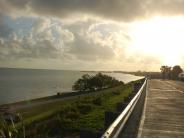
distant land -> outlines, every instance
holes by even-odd
[[[151,78],[161,78],[161,74],[160,72],[156,72],[142,71],[105,71],[101,70],[97,71],[91,70],[73,70],[57,69],[42,69],[26,68],[16,68],[4,67],[0,67],[0,69],[14,69],[29,70],[47,70],[62,71],[77,71],[89,73],[99,73],[97,72],[106,73],[120,73],[129,74],[137,76],[149,76]]]
[[[90,73],[88,72],[95,73],[99,72],[104,73],[118,73],[129,74],[137,76],[143,76],[153,78],[161,78],[161,73],[159,72],[154,72],[140,71],[80,71],[82,72],[86,72]]]
[[[127,74],[131,74],[137,76],[143,76],[148,77],[154,79],[158,79],[162,78],[162,76],[160,72],[151,72],[141,71],[137,71],[135,72],[122,72],[122,73]],[[119,71],[116,73],[120,73]]]

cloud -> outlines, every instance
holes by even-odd
[[[6,24],[4,21],[3,16],[4,15],[0,14],[0,38],[3,37],[1,38],[6,38],[7,37],[11,34],[13,30],[8,26]]]
[[[49,29],[52,25],[51,20],[48,18],[49,19],[45,18],[40,18],[36,20],[36,23],[35,23],[33,28],[32,29],[33,33],[39,34],[37,33],[42,33],[47,29]]]
[[[86,22],[78,22],[72,25],[66,25],[62,26],[65,27],[73,33],[75,37],[75,40],[71,43],[67,45],[67,50],[64,52],[67,52],[73,55],[77,58],[81,60],[98,61],[96,60],[105,62],[108,60],[114,60],[119,54],[124,52],[124,47],[125,49],[126,45],[125,43],[130,40],[128,40],[125,32],[118,30],[115,29],[116,24],[112,24],[98,23],[90,21]],[[107,29],[112,27],[112,29],[114,25],[114,30],[109,31]]]
[[[15,60],[26,59],[24,60],[33,59],[60,59],[61,61],[66,60],[72,60],[76,61],[78,60],[86,62],[90,61],[91,62],[97,62],[95,61],[105,62],[108,60],[113,60],[116,58],[118,51],[123,51],[121,40],[125,40],[126,39],[122,33],[113,32],[109,32],[103,33],[107,29],[98,30],[99,27],[104,24],[99,24],[93,25],[92,21],[88,22],[83,22],[66,25],[62,25],[58,23],[53,24],[52,19],[42,18],[37,20],[32,28],[31,28],[29,33],[24,35],[23,37],[19,35],[14,32],[11,33],[8,38],[0,39],[0,53],[1,55],[0,60]],[[108,24],[105,28],[109,28]]]
[[[83,15],[83,16],[88,15],[105,18],[108,19],[124,21],[131,21],[133,20],[145,18],[156,15],[183,15],[184,13],[184,1],[180,0],[166,0],[168,1],[163,0],[159,1],[151,0],[141,0],[143,1],[137,0],[0,0],[0,11],[6,13],[25,14],[34,14],[39,15],[56,17],[63,18],[70,17],[74,18]]]
[[[69,69],[92,70],[135,70],[135,65],[136,66],[139,65],[136,70],[140,70],[146,67],[152,66],[153,68],[158,67],[158,62],[156,62],[154,57],[145,56],[141,54],[137,55],[126,53],[129,49],[129,42],[131,41],[131,37],[129,35],[127,24],[119,24],[112,22],[108,22],[104,21],[98,22],[95,20],[90,19],[90,20],[65,23],[48,18],[43,17],[41,18],[35,17],[35,21],[30,24],[34,24],[26,26],[33,26],[30,28],[25,27],[28,31],[22,35],[18,34],[21,27],[7,33],[7,37],[0,37],[0,60],[1,66],[16,67],[46,68]],[[10,20],[13,22],[10,24],[17,24],[19,20]],[[4,23],[4,28],[10,28],[9,25]]]
[[[14,39],[12,38],[7,41],[6,41],[2,44],[0,44],[0,53],[1,57],[0,60],[6,60],[7,62],[10,60],[28,59],[31,58],[54,58],[57,54],[57,49],[52,45],[52,41],[46,40],[42,40],[35,42],[38,44],[36,45],[35,45],[28,40],[27,38],[25,39]]]
[[[23,37],[14,32],[9,33],[9,37],[1,38],[0,41],[0,60],[7,60],[5,61],[12,60],[17,60],[24,59],[26,60],[31,58],[32,59],[42,59],[57,58],[62,56],[62,42],[55,38],[50,27],[50,24],[46,23],[49,21],[47,20],[43,21],[41,18],[30,31],[28,34],[24,34],[24,36]],[[5,28],[8,28],[8,25],[4,25]],[[38,27],[39,25],[40,27],[40,28]]]
[[[95,43],[95,38],[88,38],[83,35],[84,36],[77,35],[76,38],[75,42],[71,44],[70,48],[68,52],[74,55],[78,58],[82,60],[91,60],[89,61],[101,60],[105,61],[106,60],[113,59],[113,58],[115,55],[112,48],[106,45],[107,46],[100,45],[100,43]],[[97,37],[96,39],[98,39]]]
[[[43,14],[61,17],[65,17],[70,15],[83,14],[88,14],[115,19],[131,19],[132,17],[139,16],[142,11],[141,4],[138,0],[128,0],[130,1],[122,0],[92,0],[94,1],[88,0],[79,0],[75,1],[71,0],[55,0],[51,1],[47,0],[32,0],[29,4],[32,9],[37,13],[39,14]]]

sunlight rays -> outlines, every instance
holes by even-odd
[[[172,66],[181,63],[181,57],[184,52],[184,37],[183,39],[184,33],[184,19],[180,17],[156,17],[146,21],[136,22],[133,23],[133,28],[131,32],[132,42],[131,46],[137,51],[140,52],[156,56],[158,57],[162,64],[167,64]]]

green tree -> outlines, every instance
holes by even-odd
[[[171,73],[172,75],[172,79],[176,79],[174,80],[178,79],[178,75],[182,72],[183,72],[182,68],[178,65],[177,65],[173,67]]]
[[[90,79],[90,75],[86,74],[85,74],[81,77],[83,78],[78,79],[74,84],[72,89],[74,90],[85,91],[90,88],[90,82],[89,84]]]
[[[82,78],[78,79],[74,84],[73,86],[73,90],[82,91],[92,91],[101,89],[105,88],[112,87],[123,84],[125,84],[121,81],[119,81],[112,77],[101,73],[99,73],[93,76],[88,75],[88,74],[83,75]]]
[[[161,70],[162,75],[163,79],[170,79],[171,77],[171,67],[167,66],[161,66],[160,70]]]

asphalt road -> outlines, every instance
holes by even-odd
[[[148,82],[146,99],[145,102],[145,106],[142,117],[140,127],[139,126],[138,138],[184,138],[184,82],[175,81],[161,80],[149,80]]]

